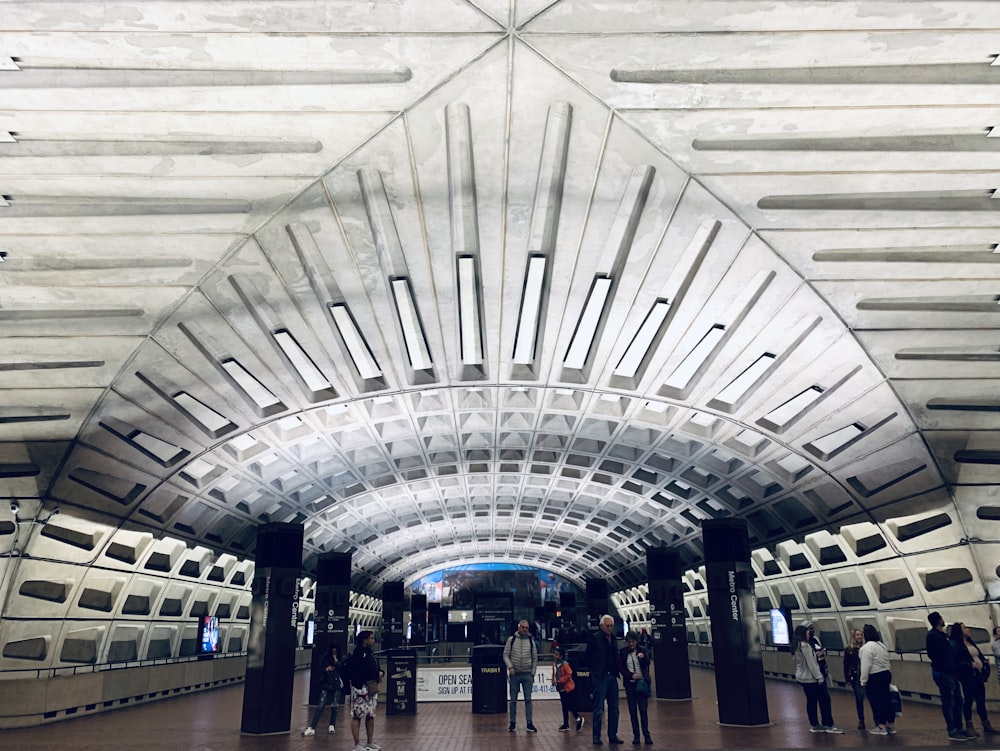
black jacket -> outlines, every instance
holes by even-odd
[[[344,661],[334,658],[332,654],[328,652],[321,661],[321,671],[319,681],[320,690],[332,691],[339,691],[343,689],[343,683],[341,673]],[[333,668],[329,671],[327,668]]]
[[[591,634],[589,638],[585,655],[587,664],[590,668],[592,678],[601,678],[610,676],[616,680],[619,673],[618,662],[618,650],[616,638],[612,635],[610,642],[601,630]]]
[[[378,680],[380,676],[380,666],[371,648],[357,646],[349,659],[348,666],[348,676],[353,686],[360,689],[364,687],[366,682],[370,680]]]
[[[931,629],[926,635],[926,650],[931,662],[932,671],[938,672],[957,677],[957,664],[955,658],[955,654],[948,636],[945,632],[937,629]]]

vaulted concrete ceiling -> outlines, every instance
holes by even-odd
[[[755,547],[890,519],[900,540],[943,508],[969,526],[991,518],[1000,452],[1000,334],[998,330],[1000,134],[1000,3],[975,1],[811,2],[660,0],[438,0],[82,3],[3,3],[0,44],[0,494],[250,557],[258,522],[304,522],[307,568],[321,552],[353,550],[359,590],[466,561],[507,561],[539,565],[579,580],[599,575],[621,589],[640,581],[647,547],[672,545],[692,567],[701,559],[699,521],[716,516],[746,517]]]

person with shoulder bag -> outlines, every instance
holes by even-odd
[[[648,704],[651,691],[649,670],[650,660],[648,651],[639,645],[639,636],[635,631],[629,631],[625,636],[626,646],[619,651],[619,671],[622,676],[633,733],[633,745],[638,745],[641,731],[647,745],[652,745],[653,741],[649,732],[648,715]]]
[[[351,686],[352,733],[355,745],[354,751],[380,751],[381,747],[373,741],[379,682],[384,675],[373,649],[375,639],[373,631],[365,630],[357,634],[355,649],[349,660],[349,674]],[[362,718],[364,720],[367,739],[365,746],[360,743],[360,730]]]
[[[858,720],[858,729],[864,731],[866,727],[864,713],[865,690],[860,684],[860,662],[859,651],[864,643],[864,637],[861,629],[856,628],[851,630],[851,643],[844,649],[842,661],[845,681],[852,689],[855,699],[855,703]]]
[[[551,682],[558,692],[561,704],[562,716],[562,725],[557,729],[561,732],[569,731],[569,713],[573,715],[577,733],[581,730],[584,724],[584,718],[577,712],[574,692],[576,688],[571,665],[565,660],[564,653],[561,647],[555,645],[552,649],[553,663]]]
[[[344,666],[344,661],[341,657],[339,645],[331,642],[328,653],[324,657],[320,666],[322,672],[319,678],[320,694],[316,709],[310,723],[303,731],[302,736],[310,736],[315,735],[315,731],[326,705],[331,707],[330,719],[328,734],[335,734],[338,710],[344,685],[340,673]]]
[[[875,726],[870,732],[874,735],[887,735],[896,733],[894,725],[895,714],[891,706],[890,688],[892,680],[888,651],[882,642],[878,631],[872,624],[865,624],[863,631],[865,642],[859,651],[860,659],[860,684],[865,687],[871,705]]]
[[[989,662],[972,639],[967,625],[960,622],[951,625],[950,635],[964,695],[963,710],[966,734],[976,738],[978,733],[972,720],[972,709],[974,703],[984,732],[989,733],[995,732],[989,720],[986,707],[985,684],[989,677]]]

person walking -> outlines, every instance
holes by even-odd
[[[619,651],[619,669],[626,692],[627,703],[633,734],[632,745],[639,745],[640,729],[647,745],[653,745],[648,722],[648,705],[650,693],[650,676],[649,672],[650,660],[647,648],[639,646],[639,635],[630,630],[626,635],[626,646]]]
[[[303,731],[302,736],[313,736],[326,705],[331,707],[328,734],[335,734],[338,711],[344,685],[340,672],[342,668],[342,659],[339,645],[331,643],[328,652],[324,656],[320,666],[321,672],[319,681],[320,693],[316,709],[310,723]]]
[[[584,719],[576,710],[575,685],[572,666],[566,661],[562,647],[554,646],[551,651],[553,659],[552,677],[551,681],[560,698],[562,715],[562,725],[557,729],[561,732],[569,731],[569,714],[573,714],[576,732],[580,731],[584,724]]]
[[[945,621],[939,612],[935,611],[928,615],[928,621],[931,627],[926,636],[926,651],[931,663],[932,677],[940,692],[942,713],[945,720],[949,740],[959,742],[968,741],[971,737],[963,729],[963,698],[958,679],[955,655],[948,636],[945,632]]]
[[[956,623],[951,626],[950,636],[955,653],[959,680],[964,695],[963,710],[966,734],[972,737],[979,737],[972,719],[972,709],[974,703],[984,732],[993,733],[993,729],[987,714],[985,692],[985,684],[989,676],[989,662],[972,639],[968,627],[963,623]]]
[[[796,627],[793,637],[791,647],[796,663],[795,677],[802,687],[806,698],[806,710],[811,732],[817,733],[843,734],[842,730],[836,726],[832,717],[831,701],[826,682],[826,678],[816,658],[815,650],[811,642],[805,622]]]
[[[534,640],[530,632],[530,626],[527,620],[522,620],[518,623],[517,632],[508,638],[503,651],[503,660],[507,668],[509,688],[509,732],[515,732],[516,728],[518,694],[523,690],[525,711],[526,728],[529,733],[537,733],[537,728],[533,725],[532,706],[532,696],[534,676],[538,661],[538,655]]]
[[[890,687],[892,677],[888,651],[882,642],[878,631],[872,624],[865,624],[863,631],[865,641],[860,650],[860,684],[865,687],[872,710],[875,726],[870,733],[874,735],[884,735],[895,734],[894,720],[895,714],[891,707]]]
[[[375,639],[373,631],[365,630],[358,633],[355,642],[355,648],[349,660],[348,671],[351,682],[351,692],[352,734],[355,745],[353,751],[380,751],[381,746],[374,742],[375,721],[379,684],[384,674],[373,651]],[[360,742],[360,729],[362,720],[364,720],[367,741],[363,746]]]
[[[608,719],[607,730],[609,744],[615,745],[624,743],[618,736],[619,710],[619,695],[617,678],[619,673],[617,643],[613,632],[615,619],[609,614],[604,614],[599,621],[599,630],[589,636],[586,651],[586,663],[590,667],[593,695],[592,733],[594,745],[602,745],[601,730],[606,703]]]
[[[845,648],[842,659],[845,683],[851,686],[855,700],[855,705],[858,718],[858,729],[862,731],[866,730],[864,713],[865,709],[865,692],[860,683],[860,660],[859,651],[864,643],[864,637],[861,629],[853,629],[851,633],[851,643]]]

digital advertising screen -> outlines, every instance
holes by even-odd
[[[770,616],[772,644],[780,649],[783,648],[787,650],[790,646],[791,638],[791,621],[790,612],[781,608],[772,608],[770,611]]]
[[[304,646],[311,647],[315,645],[315,620],[311,617],[305,621]]]
[[[199,622],[198,647],[199,654],[214,654],[219,652],[221,647],[221,635],[219,621],[218,617],[205,615],[200,617]]]

